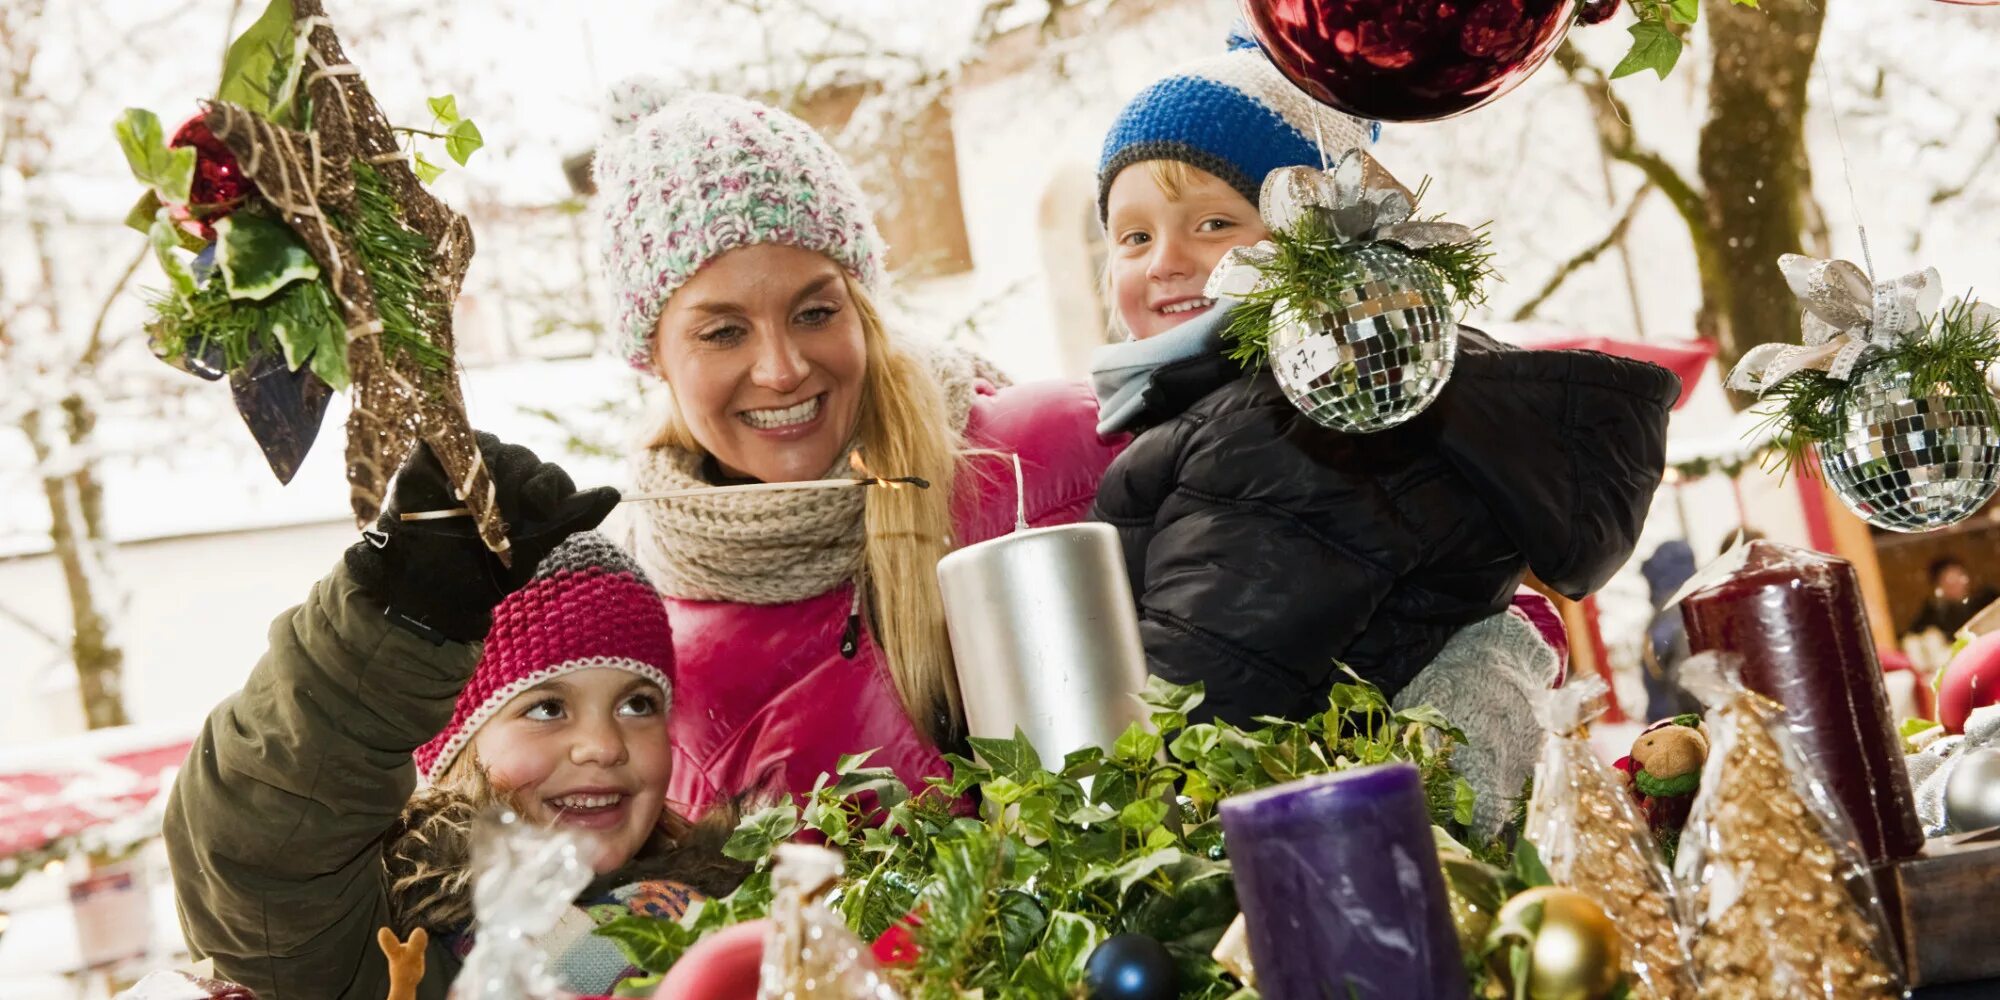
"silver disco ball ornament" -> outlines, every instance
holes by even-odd
[[[1975,513],[2000,488],[2000,423],[1991,393],[1954,394],[1941,385],[1919,395],[1910,373],[1879,366],[1856,377],[1839,405],[1842,437],[1819,445],[1820,466],[1841,501],[1871,525],[1900,532],[1924,532],[1960,521]]]
[[[1288,301],[1275,305],[1269,347],[1272,370],[1286,395],[1309,419],[1342,432],[1367,433],[1391,428],[1418,415],[1434,401],[1451,376],[1456,354],[1458,327],[1451,313],[1449,296],[1434,272],[1398,249],[1369,245],[1354,252],[1353,259],[1363,277],[1355,283],[1330,290],[1322,300],[1299,307]]]

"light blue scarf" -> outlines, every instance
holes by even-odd
[[[1129,430],[1144,412],[1145,396],[1155,371],[1167,364],[1225,350],[1222,334],[1236,300],[1221,299],[1204,315],[1151,338],[1107,345],[1094,350],[1091,360],[1091,382],[1101,408],[1097,433],[1107,436]]]

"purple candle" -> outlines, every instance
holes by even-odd
[[[1418,769],[1400,762],[1310,778],[1224,800],[1219,807],[1239,903],[1245,916],[1258,990],[1268,1000],[1467,1000],[1468,988]]]

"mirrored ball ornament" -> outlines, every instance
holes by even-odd
[[[1927,531],[1958,522],[1974,514],[2000,488],[2000,422],[1991,394],[1955,395],[1942,386],[1920,393],[1909,373],[1878,366],[1857,376],[1840,406],[1841,439],[1819,445],[1820,466],[1838,497],[1858,516],[1876,527],[1903,532]]]
[[[1324,426],[1343,432],[1366,433],[1392,428],[1420,414],[1436,399],[1451,375],[1456,356],[1458,330],[1446,290],[1434,272],[1399,249],[1369,245],[1352,254],[1362,279],[1328,291],[1321,301],[1301,305],[1288,300],[1275,305],[1269,346],[1271,367],[1284,393],[1305,415]]]
[[[1984,748],[1968,752],[1951,764],[1951,772],[1947,778],[1944,796],[1945,818],[1948,829],[1956,833],[2000,827],[2000,750]]]

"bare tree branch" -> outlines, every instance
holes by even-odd
[[[83,366],[94,366],[102,353],[103,331],[108,317],[143,261],[150,255],[151,245],[141,245],[105,295],[91,327],[79,364]]]
[[[1706,244],[1710,237],[1702,193],[1659,154],[1640,145],[1632,126],[1629,109],[1611,90],[1608,77],[1598,68],[1588,63],[1569,41],[1557,49],[1555,59],[1572,81],[1582,87],[1591,100],[1601,146],[1607,156],[1638,168],[1671,202],[1688,226],[1697,244]]]
[[[1954,185],[1939,189],[1932,194],[1929,204],[1936,205],[1956,199],[1964,194],[2000,153],[2000,137],[1989,144],[1967,172],[1964,180]],[[1996,115],[1994,121],[1996,128],[2000,130],[2000,115]]]
[[[0,617],[45,643],[53,649],[67,653],[67,641],[55,635],[25,615],[3,604],[0,604]]]
[[[1623,240],[1645,199],[1654,189],[1654,184],[1644,184],[1633,194],[1619,218],[1602,238],[1581,250],[1559,266],[1535,296],[1516,310],[1512,317],[1515,322],[1527,320],[1577,271],[1591,263]]]

